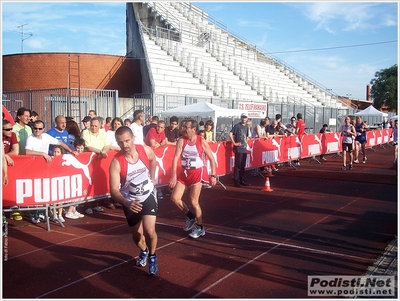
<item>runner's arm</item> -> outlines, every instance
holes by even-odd
[[[111,162],[109,170],[110,179],[109,177],[110,190],[110,194],[112,199],[116,202],[128,208],[130,207],[130,203],[126,200],[120,192],[119,190],[120,184],[120,165],[118,161],[114,158]]]

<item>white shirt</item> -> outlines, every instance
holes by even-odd
[[[130,129],[132,130],[134,137],[135,137],[134,142],[136,144],[144,145],[143,128],[143,126],[141,125],[139,125],[135,122],[134,122],[130,125]]]
[[[118,143],[116,142],[115,133],[114,131],[110,130],[106,132],[107,135],[111,144],[111,146],[119,147]]]
[[[33,151],[42,152],[48,154],[50,144],[57,145],[59,141],[59,140],[53,137],[46,133],[42,133],[41,138],[42,139],[39,139],[32,134],[27,138],[26,143],[25,149],[31,150]]]

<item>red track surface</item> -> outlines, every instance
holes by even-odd
[[[262,192],[265,181],[261,176],[246,178],[253,186],[242,188],[233,188],[231,174],[221,178],[228,190],[219,186],[203,190],[201,198],[206,236],[193,240],[183,230],[184,216],[166,196],[160,202],[157,229],[159,239],[157,252],[160,271],[157,276],[148,276],[147,268],[139,268],[134,265],[138,250],[133,244],[121,207],[114,210],[106,208],[104,213],[98,213],[76,220],[67,220],[64,229],[52,221],[51,232],[46,231],[45,223],[34,225],[26,219],[22,221],[9,221],[7,234],[3,239],[3,298],[231,298],[307,298],[307,275],[362,275],[397,234],[397,175],[392,162],[393,148],[386,146],[386,149],[376,147],[377,152],[367,151],[368,164],[355,164],[354,170],[341,171],[341,158],[325,157],[329,160],[320,164],[304,159],[296,170],[291,167],[280,167],[269,180],[273,192]]]

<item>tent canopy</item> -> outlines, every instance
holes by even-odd
[[[241,113],[247,113],[240,110],[223,108],[213,104],[206,102],[201,102],[189,105],[175,108],[162,112],[161,114],[162,118],[174,116],[181,117],[191,117],[212,118],[215,122],[218,117],[240,117]]]
[[[193,104],[179,107],[164,111],[160,114],[163,118],[168,117],[174,116],[179,117],[190,117],[211,118],[214,122],[216,126],[218,117],[236,117],[240,118],[241,113],[248,113],[245,111],[234,109],[229,109],[225,108],[206,102],[200,102]],[[216,137],[216,132],[214,129],[213,135],[215,141]]]
[[[389,114],[380,111],[373,107],[373,105],[372,105],[367,108],[361,111],[354,114],[356,116],[374,116],[387,117],[388,115]]]

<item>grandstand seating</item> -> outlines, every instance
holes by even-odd
[[[285,102],[317,107],[348,108],[340,100],[327,89],[297,72],[261,51],[254,46],[210,21],[208,13],[187,2],[142,2],[153,18],[159,18],[166,26],[147,27],[146,19],[140,20],[144,30],[144,40],[153,80],[155,93],[178,94],[206,97],[218,97],[226,99],[236,99],[255,102]]]

